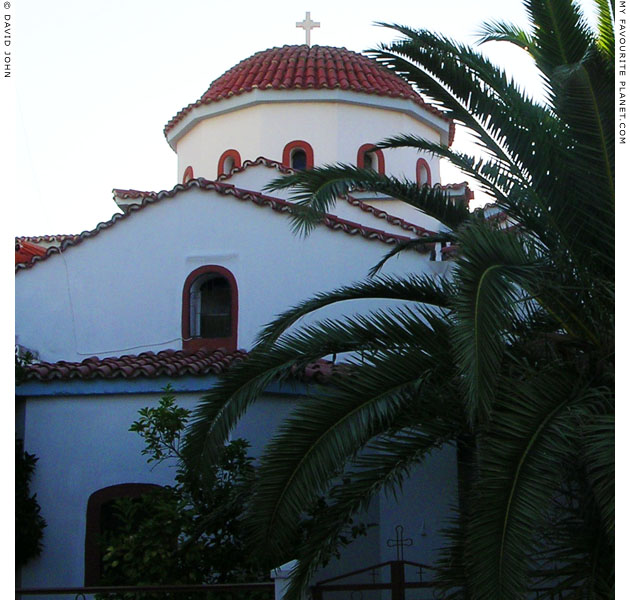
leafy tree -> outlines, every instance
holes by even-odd
[[[16,455],[15,471],[16,475],[15,501],[16,521],[16,568],[22,567],[30,560],[40,555],[43,548],[43,531],[46,526],[46,522],[40,514],[41,510],[35,494],[31,495],[29,487],[30,481],[35,469],[37,457],[24,451],[22,440],[16,439],[15,447]]]
[[[34,454],[30,454],[24,450],[22,439],[15,439],[15,501],[16,553],[15,564],[17,568],[24,566],[28,561],[40,555],[43,548],[43,531],[46,526],[46,522],[40,514],[41,510],[35,494],[31,495],[30,490],[30,482],[35,470],[36,463],[38,459]],[[34,359],[28,351],[23,357],[19,355],[16,347],[15,360],[15,384],[17,388],[25,379],[25,367]]]
[[[458,251],[447,279],[419,275],[402,278],[380,277],[320,294],[291,309],[264,328],[250,357],[230,370],[198,406],[186,444],[201,470],[214,461],[231,428],[272,380],[285,380],[306,363],[334,353],[362,353],[294,411],[265,452],[248,517],[255,544],[268,555],[301,560],[292,580],[292,594],[305,588],[329,539],[381,489],[398,487],[411,466],[442,444],[458,444],[462,455],[459,518],[450,529],[439,572],[439,585],[451,598],[522,599],[533,586],[552,588],[546,595],[563,591],[576,598],[612,598],[614,574],[613,352],[614,276],[614,14],[608,0],[596,0],[597,29],[591,28],[574,0],[524,0],[532,26],[526,31],[500,21],[486,24],[480,40],[513,43],[534,58],[545,86],[546,102],[536,102],[477,50],[430,32],[390,24],[403,38],[371,54],[435,101],[472,134],[487,153],[481,160],[417,137],[401,135],[380,143],[379,148],[413,147],[450,160],[494,197],[502,222],[451,202],[441,190],[343,165],[314,168],[274,182],[273,189],[292,188],[295,202],[294,227],[307,233],[341,195],[361,187],[398,197],[444,223],[449,232],[401,245],[383,259],[428,242],[453,242]],[[377,310],[370,314],[298,326],[299,317],[334,303],[355,298],[407,300],[407,308]],[[333,500],[309,540],[297,545],[299,509],[323,492]],[[336,484],[342,472],[347,484]]]
[[[242,524],[242,514],[255,477],[252,459],[247,454],[249,443],[242,439],[236,439],[225,445],[217,462],[202,472],[194,472],[188,469],[180,448],[182,434],[191,412],[178,406],[171,387],[167,386],[157,407],[144,407],[139,412],[139,418],[129,428],[143,437],[145,444],[143,451],[148,463],[176,462],[175,485],[155,489],[137,498],[122,498],[115,501],[110,530],[103,537],[103,575],[101,583],[107,585],[205,584],[247,582],[268,580],[269,570],[278,564],[253,552]],[[324,560],[339,553],[339,547],[349,544],[356,536],[365,534],[368,525],[348,519],[338,535],[330,540]],[[307,539],[317,515],[328,508],[326,500],[319,496],[300,520],[301,539]],[[138,594],[123,594],[117,596],[137,600]],[[142,597],[154,598],[150,593]],[[199,595],[190,594],[191,600]]]
[[[106,585],[191,584],[267,580],[267,565],[248,551],[240,522],[243,505],[254,475],[252,460],[247,454],[248,443],[243,440],[235,440],[226,445],[217,464],[200,474],[189,473],[181,459],[180,438],[189,416],[189,411],[178,406],[171,388],[167,387],[158,407],[140,409],[138,418],[129,429],[142,436],[146,444],[142,452],[148,463],[176,462],[175,485],[158,488],[137,498],[122,498],[115,501],[113,513],[114,527],[104,535],[103,575],[101,583]]]

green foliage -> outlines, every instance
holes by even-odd
[[[267,580],[268,566],[249,552],[240,519],[254,474],[251,458],[247,456],[248,443],[243,440],[235,440],[226,445],[217,464],[201,474],[191,473],[186,467],[180,452],[180,439],[190,412],[177,405],[171,389],[167,387],[158,407],[140,409],[138,418],[129,429],[143,437],[146,445],[142,452],[149,464],[176,460],[175,485],[155,489],[137,498],[120,498],[114,503],[115,530],[107,533],[102,541],[104,550],[102,584],[191,584]]]
[[[16,519],[15,523],[16,529],[16,567],[22,567],[30,560],[40,555],[43,547],[42,543],[43,531],[46,526],[46,522],[40,514],[40,508],[35,494],[31,495],[29,487],[30,481],[35,469],[37,457],[24,451],[23,446],[23,441],[16,439],[15,449],[16,453],[15,471],[16,475],[15,502]]]
[[[114,530],[106,533],[101,542],[103,550],[103,575],[101,583],[107,585],[205,584],[247,582],[268,580],[269,569],[278,565],[272,558],[254,552],[250,540],[252,534],[243,527],[243,514],[247,507],[256,474],[251,459],[247,454],[249,443],[239,438],[224,445],[215,464],[201,471],[191,470],[180,448],[181,437],[189,418],[189,411],[177,405],[171,387],[167,386],[157,407],[145,407],[139,411],[139,417],[129,429],[144,438],[145,446],[141,453],[147,457],[147,463],[174,462],[176,466],[175,485],[157,488],[137,498],[122,498],[115,501],[113,509]],[[358,536],[365,535],[368,525],[347,517],[336,537],[332,538],[321,558],[322,565]],[[307,540],[316,525],[318,516],[329,507],[324,497],[318,497],[302,515],[296,531],[297,540]],[[119,594],[108,598],[138,599],[141,595]],[[153,598],[152,594],[144,594],[142,598]],[[179,593],[178,598],[189,598]]]
[[[614,14],[608,0],[596,0],[598,28],[590,28],[576,0],[523,0],[531,24],[526,31],[494,20],[482,28],[481,40],[513,44],[533,58],[545,88],[545,102],[536,102],[478,50],[432,32],[389,24],[402,38],[370,52],[374,58],[433,100],[471,133],[486,153],[479,159],[416,136],[400,135],[377,144],[380,149],[408,147],[449,160],[493,197],[501,219],[486,219],[482,210],[471,214],[436,191],[344,164],[317,168],[273,181],[269,189],[292,189],[296,208],[291,214],[295,230],[307,234],[343,193],[367,188],[399,198],[445,224],[457,251],[448,280],[426,277],[380,278],[322,293],[285,312],[265,327],[248,359],[227,372],[197,408],[185,446],[204,468],[215,463],[227,434],[272,380],[286,380],[310,361],[345,351],[354,357],[290,416],[263,456],[249,519],[260,552],[300,560],[289,591],[294,599],[305,589],[325,549],[349,517],[365,507],[376,493],[397,488],[410,468],[443,444],[457,444],[461,455],[459,515],[447,530],[437,581],[445,597],[488,600],[521,599],[537,584],[551,588],[537,597],[611,598],[614,569],[614,325]],[[404,300],[409,306],[302,326],[298,320],[324,306],[356,298]],[[302,507],[323,492],[330,500],[309,540],[295,546],[296,526]],[[395,248],[384,260],[425,242],[421,239]]]

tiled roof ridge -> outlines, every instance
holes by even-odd
[[[216,179],[216,181],[225,181],[237,174],[243,172],[252,166],[256,166],[260,165],[272,168],[283,174],[292,174],[296,172],[296,170],[274,160],[263,156],[259,156],[254,160],[247,159],[238,167],[233,167],[226,173],[219,175]]]
[[[419,225],[414,224],[394,215],[392,215],[381,209],[378,209],[350,195],[343,195],[342,198],[346,200],[350,205],[355,206],[365,212],[371,213],[378,218],[383,218],[389,223],[415,233],[420,236],[427,235],[435,235],[435,232],[426,229]],[[219,181],[226,181],[235,175],[244,171],[249,167],[260,165],[275,169],[284,174],[291,174],[297,172],[293,169],[275,160],[261,156],[254,160],[245,160],[240,167],[234,167],[227,173],[221,175],[216,179]],[[463,184],[449,184],[441,187],[456,187]]]
[[[164,128],[165,135],[187,114],[196,107],[248,92],[257,89],[263,91],[267,89],[280,90],[305,89],[339,89],[367,94],[408,99],[449,123],[449,145],[453,142],[455,128],[454,121],[442,110],[424,100],[408,82],[370,57],[347,49],[328,46],[286,45],[260,51],[244,59],[212,81],[205,93],[196,101],[183,108],[170,119]]]
[[[48,235],[26,236],[16,236],[15,238],[16,242],[28,242],[36,244],[40,242],[59,242],[63,241],[67,239],[72,239],[76,238],[78,234],[46,234]]]
[[[39,362],[30,364],[25,367],[25,376],[27,381],[59,381],[105,379],[128,379],[169,377],[200,376],[223,373],[233,365],[247,358],[249,353],[242,349],[228,353],[225,349],[213,350],[202,349],[193,353],[170,349],[157,352],[148,351],[135,355],[125,355],[118,357],[101,358],[94,356],[79,362],[60,361],[54,362]],[[304,381],[324,381],[340,368],[329,360],[320,359],[309,364],[302,369],[292,369],[294,376]]]
[[[364,202],[350,195],[344,197],[348,203],[361,209],[362,211],[371,213],[376,217],[386,220],[390,224],[397,226],[405,230],[411,231],[420,237],[425,236],[431,236],[436,235],[436,232],[427,229],[419,225],[407,221],[400,217],[398,217]]]
[[[114,189],[114,193],[124,198],[141,199],[139,203],[126,205],[124,213],[115,213],[109,221],[99,223],[93,230],[83,232],[74,238],[65,240],[58,246],[48,248],[43,256],[34,258],[29,262],[16,264],[16,272],[30,268],[54,254],[58,254],[70,247],[76,246],[86,239],[93,237],[102,231],[111,227],[119,221],[129,217],[133,213],[165,198],[171,198],[181,191],[195,187],[205,190],[213,190],[224,195],[231,195],[240,200],[249,200],[258,205],[268,207],[275,211],[288,213],[294,205],[290,202],[253,191],[240,189],[232,185],[216,181],[210,181],[203,178],[192,179],[185,184],[177,184],[172,190],[156,192],[144,192],[137,190],[128,190]],[[350,235],[359,235],[367,239],[380,241],[386,244],[393,244],[409,240],[410,238],[368,227],[327,213],[321,223],[332,230],[340,230]]]

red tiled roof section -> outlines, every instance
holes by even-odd
[[[157,353],[145,352],[138,355],[125,355],[120,357],[104,358],[92,357],[79,362],[60,361],[55,363],[41,362],[26,366],[26,379],[44,381],[78,379],[85,380],[97,378],[113,379],[154,378],[163,376],[174,377],[190,375],[222,374],[230,365],[248,356],[242,349],[228,354],[224,349],[211,351],[202,349],[192,354],[174,350],[165,350]]]
[[[177,113],[167,124],[164,130],[166,135],[192,108],[255,90],[330,89],[339,89],[368,94],[409,99],[448,122],[450,127],[449,144],[454,137],[454,123],[444,112],[429,104],[405,81],[370,58],[343,48],[301,45],[278,47],[259,52],[242,61],[215,80],[197,102],[189,105]]]
[[[249,201],[258,206],[270,209],[280,213],[290,214],[294,206],[291,202],[265,195],[257,192],[240,189],[225,183],[198,178],[190,180],[185,184],[177,184],[172,190],[157,192],[144,192],[136,190],[125,190],[115,189],[113,193],[122,198],[128,198],[138,201],[125,206],[125,212],[116,214],[108,221],[100,223],[92,230],[83,232],[72,239],[67,239],[58,246],[49,247],[44,255],[35,257],[30,261],[16,264],[15,268],[16,272],[31,268],[39,262],[46,260],[51,256],[65,251],[69,248],[76,246],[110,228],[120,221],[128,218],[136,212],[163,200],[175,197],[179,192],[195,187],[207,191],[214,191],[222,195],[231,196],[241,201]],[[395,234],[365,226],[330,214],[325,214],[322,223],[327,228],[353,236],[358,236],[370,240],[378,241],[390,245],[409,240],[409,237]],[[424,251],[431,250],[428,244]]]
[[[32,259],[36,256],[40,257],[46,255],[46,249],[42,247],[26,241],[20,240],[16,240],[15,247],[15,264],[24,263],[30,263]]]
[[[79,362],[58,361],[54,363],[44,362],[30,364],[26,368],[26,380],[47,382],[57,380],[61,381],[103,379],[124,379],[195,376],[203,376],[222,373],[235,364],[247,358],[248,354],[244,349],[229,353],[224,350],[208,350],[202,349],[192,353],[173,350],[165,350],[157,353],[151,352],[144,352],[138,355],[126,355],[119,357],[104,358],[92,357]],[[320,359],[301,369],[293,369],[292,374],[296,379],[306,382],[324,382],[339,370],[339,366],[328,360]]]

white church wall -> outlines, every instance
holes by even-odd
[[[230,270],[236,278],[239,298],[238,347],[249,348],[261,327],[281,311],[319,292],[366,278],[369,269],[390,249],[388,245],[319,226],[306,239],[292,234],[288,218],[253,203],[193,188],[135,213],[94,237],[16,275],[16,328],[20,344],[38,351],[42,360],[81,360],[89,356],[105,356],[181,347],[182,290],[186,277],[200,265],[220,265]],[[431,268],[427,255],[405,253],[385,267],[384,272],[406,273]]]
[[[22,586],[27,587],[53,587],[57,585],[83,585],[87,501],[92,493],[109,486],[128,483],[173,484],[175,471],[173,462],[151,466],[141,454],[144,444],[139,434],[128,431],[131,423],[137,419],[139,408],[157,405],[162,394],[99,395],[52,397],[32,397],[20,404],[24,415],[26,450],[39,458],[31,488],[35,492],[47,525],[44,534],[44,551],[40,557],[29,562],[22,571]],[[236,428],[231,438],[243,437],[251,443],[250,456],[259,456],[271,433],[288,413],[293,401],[290,397],[270,394],[252,407],[246,420]],[[192,411],[203,393],[181,393],[176,393],[177,404]]]
[[[177,181],[181,182],[186,168],[192,165],[195,177],[216,178],[219,158],[228,149],[237,149],[243,162],[262,156],[281,162],[284,146],[294,140],[306,140],[313,148],[315,165],[344,162],[356,165],[358,149],[365,143],[375,143],[387,137],[401,133],[409,133],[437,142],[441,139],[438,131],[404,113],[374,107],[328,102],[305,102],[277,102],[257,105],[213,116],[199,122],[177,141],[178,166]],[[415,150],[398,149],[384,151],[386,172],[399,176],[403,174],[415,181],[417,159],[421,156]],[[430,165],[435,183],[439,181],[439,160],[427,154],[421,154]]]
[[[405,219],[411,223],[432,231],[438,231],[442,226],[438,220],[398,200],[365,192],[354,192],[352,196],[393,216]],[[386,219],[374,215],[342,199],[338,200],[330,209],[330,213],[354,222],[359,222],[363,225],[399,235],[414,236],[413,232],[404,229],[397,225],[389,223]],[[224,182],[246,190],[262,190],[267,184],[281,176],[277,170],[263,165],[252,165],[228,178]],[[290,190],[279,190],[273,192],[273,196],[286,200],[291,200]]]

